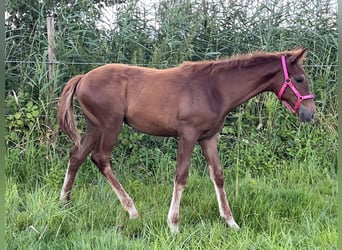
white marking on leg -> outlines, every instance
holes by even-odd
[[[226,214],[225,211],[224,207],[229,208],[229,210],[230,210],[228,202],[226,197],[227,197],[224,189],[222,188],[218,188],[215,182],[214,181],[215,192],[217,197],[219,208],[220,216],[223,218],[230,228],[239,229],[241,229],[235,221],[232,214]]]
[[[69,182],[70,178],[69,170],[70,162],[69,160],[66,172],[64,179],[63,185],[61,191],[60,197],[60,201],[66,201],[67,199],[68,192],[66,192],[66,187]]]
[[[208,166],[210,171],[210,176],[212,181],[214,185],[216,195],[218,203],[220,216],[223,218],[230,228],[233,228],[237,230],[240,229],[240,228],[236,222],[235,221],[231,212],[227,198],[226,192],[225,191],[223,187],[221,188],[218,187],[215,181],[213,170],[213,168],[212,166]]]
[[[106,166],[103,172],[104,175],[107,181],[110,185],[120,201],[124,209],[128,212],[129,216],[130,219],[134,219],[139,217],[139,214],[136,208],[132,199],[125,190],[119,182],[115,177],[112,171],[110,166]]]
[[[132,199],[123,188],[120,184],[120,189],[115,188],[109,181],[109,183],[116,194],[122,205],[124,209],[128,212],[129,216],[130,219],[134,219],[139,217],[139,214],[136,208]]]
[[[179,220],[179,213],[180,201],[182,193],[184,189],[184,186],[176,183],[174,183],[174,186],[172,198],[170,206],[167,220],[171,233],[175,234],[179,232],[178,222]]]

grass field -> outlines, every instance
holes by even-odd
[[[150,137],[125,129],[124,133],[130,133],[131,143],[121,139],[112,157],[113,168],[118,178],[134,200],[141,217],[130,221],[110,187],[89,160],[81,167],[74,185],[72,203],[66,206],[59,203],[58,199],[67,163],[67,155],[71,145],[62,146],[60,138],[48,147],[43,143],[38,147],[37,142],[29,141],[24,145],[10,148],[6,156],[6,241],[7,249],[287,249],[337,249],[337,214],[336,145],[335,114],[319,114],[314,124],[302,125],[285,110],[282,116],[283,123],[271,124],[267,121],[262,129],[257,128],[244,130],[244,120],[246,116],[242,115],[223,130],[219,144],[220,156],[225,174],[225,187],[234,216],[242,230],[236,231],[229,229],[220,218],[213,186],[199,148],[195,148],[192,161],[189,179],[181,202],[180,217],[180,233],[174,236],[170,234],[166,219],[172,193],[176,146],[176,140]],[[271,121],[275,123],[281,121],[277,117]]]
[[[5,227],[6,249],[92,249],[104,250],[109,249],[237,249],[246,250],[337,249],[337,86],[337,12],[335,0],[319,1],[255,1],[251,0],[219,1],[162,1],[152,9],[139,1],[75,1],[73,5],[60,1],[10,1],[6,2],[6,47],[5,92],[6,198],[6,222]],[[185,60],[205,60],[261,50],[270,52],[288,50],[298,46],[310,48],[304,66],[317,107],[317,115],[314,123],[302,124],[281,105],[274,94],[262,94],[238,108],[227,117],[227,124],[220,135],[219,148],[221,162],[225,173],[225,189],[236,221],[241,227],[240,232],[229,229],[220,218],[214,190],[204,159],[198,146],[194,150],[188,182],[182,197],[180,211],[180,234],[171,236],[166,220],[172,194],[177,144],[176,140],[146,136],[124,127],[111,159],[115,174],[133,199],[141,217],[131,221],[110,187],[89,159],[80,169],[74,185],[72,202],[67,205],[60,204],[59,197],[71,147],[70,139],[57,133],[56,109],[61,88],[71,76],[84,73],[98,65],[114,62],[163,68],[178,65]],[[113,17],[113,29],[100,31],[95,25],[101,20],[96,8],[106,2],[113,2],[117,12]],[[47,38],[46,16],[53,13],[55,20],[55,41],[50,43]],[[56,64],[47,63],[47,50],[52,44],[56,45]],[[48,73],[51,65],[55,66],[55,76],[51,81]],[[149,17],[152,12],[155,18]]]

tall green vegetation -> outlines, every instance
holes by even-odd
[[[48,147],[55,142],[57,129],[55,116],[59,93],[65,82],[74,75],[84,73],[102,64],[116,62],[162,68],[175,66],[186,60],[200,60],[211,59],[259,50],[276,51],[291,49],[297,46],[308,47],[309,53],[305,65],[318,106],[318,122],[329,122],[328,126],[336,135],[336,71],[337,53],[336,2],[330,1],[292,1],[280,2],[275,0],[258,2],[251,1],[177,1],[171,2],[163,1],[147,7],[140,1],[92,1],[58,2],[53,1],[35,2],[29,6],[20,1],[7,1],[8,17],[6,23],[6,117],[8,133],[6,143],[8,147],[24,147],[26,142],[33,140]],[[256,126],[272,129],[277,120],[282,121],[288,117],[285,111],[279,111],[274,97],[269,95],[261,95],[240,108],[229,116],[227,120],[240,121],[242,134]],[[54,79],[48,81],[46,18],[49,14],[55,16],[56,74]],[[112,6],[113,20],[106,21],[100,10],[107,6]],[[228,127],[223,131],[231,132],[237,136],[238,130]],[[129,133],[125,133],[126,139],[130,138]],[[109,28],[103,29],[105,23]],[[333,117],[327,120],[327,115]]]
[[[31,113],[25,107],[30,100],[38,106],[39,118],[51,119],[50,125],[54,124],[53,116],[58,96],[63,85],[71,76],[82,73],[102,64],[114,62],[143,65],[160,68],[175,66],[185,60],[199,60],[210,59],[258,50],[275,51],[291,49],[297,46],[308,47],[309,51],[306,70],[311,78],[313,90],[323,109],[328,105],[335,105],[326,97],[330,92],[334,93],[335,88],[337,52],[336,3],[328,1],[313,1],[309,4],[305,1],[267,1],[256,3],[252,1],[177,1],[171,2],[163,1],[149,8],[145,7],[140,1],[108,1],[102,2],[76,1],[71,4],[67,1],[53,1],[35,2],[28,6],[20,1],[7,1],[6,44],[6,85],[7,113],[12,115],[19,111],[23,116]],[[55,18],[56,61],[56,77],[50,82],[47,78],[47,49],[46,18],[52,14]],[[100,10],[105,6],[115,5],[114,19],[108,24],[109,30],[100,28],[104,18]],[[33,128],[17,114],[14,118],[10,116],[11,121],[10,133]],[[55,81],[57,87],[51,95],[49,88]],[[256,113],[256,105],[251,105],[252,112]]]
[[[337,37],[337,2],[332,0],[316,1],[297,0],[281,1],[274,0],[200,1],[177,0],[160,2],[148,5],[143,1],[84,1],[34,1],[29,5],[24,1],[6,1],[6,126],[7,132],[5,141],[8,152],[6,156],[7,200],[6,239],[10,241],[9,249],[25,245],[31,248],[46,248],[53,243],[56,248],[94,248],[86,239],[96,240],[103,235],[103,241],[98,241],[96,249],[106,249],[111,243],[118,246],[154,249],[170,248],[181,249],[207,245],[208,249],[218,243],[225,249],[236,245],[243,249],[285,249],[321,246],[323,250],[334,247],[336,238],[336,202],[337,97],[336,92]],[[113,196],[108,197],[109,189],[94,167],[82,167],[76,181],[77,205],[60,210],[56,201],[63,178],[71,143],[66,136],[58,133],[56,112],[59,95],[65,82],[71,77],[107,63],[122,63],[160,68],[176,66],[185,60],[206,60],[255,51],[279,51],[292,49],[297,46],[307,47],[309,51],[304,65],[318,109],[316,120],[308,125],[301,124],[281,105],[273,94],[262,94],[239,107],[227,116],[226,125],[221,133],[219,147],[235,216],[247,229],[240,234],[230,233],[231,243],[225,241],[225,229],[218,221],[215,200],[210,198],[213,194],[200,150],[196,147],[193,156],[189,188],[182,201],[186,234],[177,239],[169,238],[164,223],[170,197],[175,161],[176,140],[144,135],[124,126],[112,159],[117,174],[137,202],[137,206],[151,212],[139,222],[129,222]],[[46,16],[53,16],[55,21],[56,62],[54,79],[48,80]],[[72,233],[77,221],[86,235],[75,245],[66,244],[67,238],[74,239],[82,232]],[[95,206],[93,215],[89,210],[80,211],[89,200]],[[102,13],[103,7],[112,7],[108,10],[113,18],[109,21]],[[110,218],[108,225],[103,225],[102,213]],[[80,128],[85,124],[80,111],[78,117]],[[215,236],[210,237],[205,227],[210,227]],[[193,214],[198,202],[198,216]],[[203,225],[195,232],[193,225]],[[19,237],[17,246],[12,239]],[[203,222],[199,216],[207,214]],[[153,193],[147,199],[145,192]],[[30,224],[40,233],[35,233]]]

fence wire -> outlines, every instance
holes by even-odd
[[[62,61],[50,62],[46,61],[45,63],[47,64],[62,65],[103,65],[107,64],[114,63],[116,62],[72,62]],[[178,64],[128,64],[126,65],[139,66],[145,66],[164,67],[166,66],[171,67],[175,67],[180,65]],[[17,64],[35,64],[38,62],[36,61],[30,61],[10,60],[6,60],[5,63],[8,64],[16,63]],[[336,67],[339,65],[335,64],[304,64],[303,67]]]

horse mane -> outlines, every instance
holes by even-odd
[[[199,62],[186,61],[181,64],[180,67],[185,70],[193,72],[203,72],[212,74],[213,73],[227,70],[235,68],[246,68],[261,64],[267,63],[275,60],[280,58],[280,56],[285,54],[282,52],[272,52],[274,53],[268,52],[258,51],[248,54],[236,55],[229,57],[216,60],[198,61]],[[286,55],[292,55],[298,52],[297,48],[296,50],[289,51],[285,52]]]

